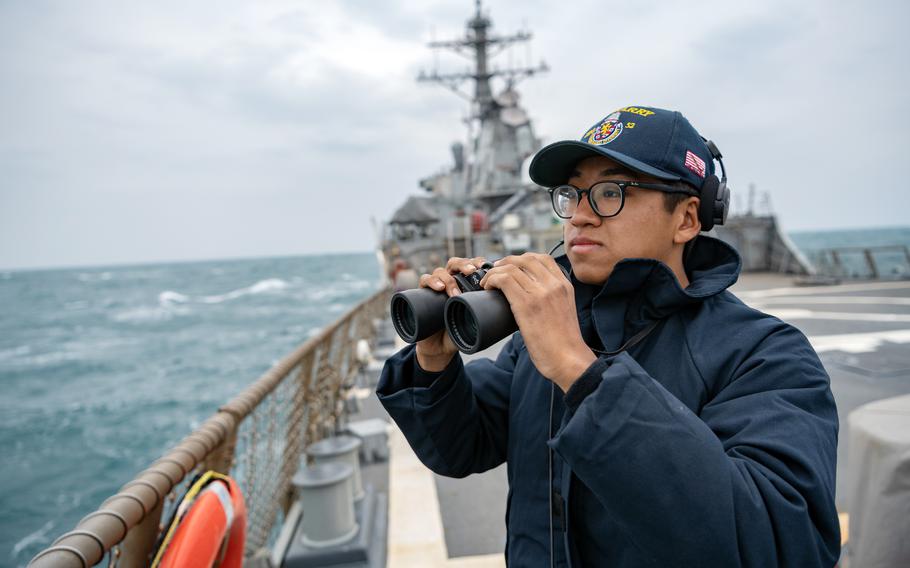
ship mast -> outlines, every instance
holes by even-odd
[[[539,142],[534,136],[528,115],[519,104],[519,96],[513,86],[523,79],[549,70],[543,60],[537,65],[494,67],[490,61],[509,47],[531,40],[532,34],[524,29],[508,36],[492,33],[492,20],[483,12],[481,0],[475,0],[475,13],[466,23],[465,35],[454,40],[432,41],[427,45],[434,50],[447,49],[468,59],[474,65],[463,73],[419,72],[418,81],[440,84],[470,102],[470,110],[465,122],[468,128],[468,146],[466,157],[460,144],[453,145],[456,167],[452,174],[452,186],[451,195],[457,199],[475,198],[487,201],[474,203],[490,213],[522,186],[521,170],[523,161],[539,147]],[[494,94],[492,82],[495,77],[505,81],[505,87],[500,93]],[[473,94],[468,90],[473,85]]]
[[[523,29],[512,35],[496,35],[491,33],[492,23],[491,19],[483,14],[481,0],[476,0],[476,13],[467,23],[465,36],[457,39],[444,41],[431,41],[428,46],[434,49],[448,49],[471,60],[474,64],[473,70],[462,73],[448,73],[442,74],[436,69],[428,73],[421,71],[417,81],[439,83],[472,103],[471,119],[483,121],[493,116],[498,108],[491,89],[491,79],[502,76],[510,87],[523,79],[550,70],[545,62],[532,66],[490,69],[490,60],[513,44],[529,41],[533,34]],[[464,92],[461,85],[468,81],[474,81],[474,91],[473,96]]]
[[[494,34],[492,20],[484,12],[481,0],[475,0],[475,12],[466,22],[464,34],[456,39],[429,42],[428,46],[436,52],[444,48],[466,58],[472,65],[463,72],[440,73],[438,69],[420,72],[417,81],[442,85],[469,102],[469,112],[464,121],[467,127],[467,144],[452,142],[453,166],[419,180],[419,186],[431,196],[410,201],[398,210],[390,223],[402,236],[397,242],[410,251],[400,256],[415,258],[414,266],[438,266],[440,261],[431,257],[473,256],[539,248],[526,231],[518,235],[515,227],[549,226],[549,196],[535,191],[539,187],[524,180],[523,162],[541,148],[541,141],[536,137],[530,116],[521,104],[515,85],[524,79],[549,70],[544,61],[532,66],[528,55],[526,65],[499,67],[490,63],[500,54],[519,43],[528,42],[532,36],[526,29],[510,35]],[[544,222],[536,222],[542,199],[546,202]],[[440,236],[445,239],[445,252],[429,252],[438,250]],[[418,218],[413,215],[418,208],[426,209]]]

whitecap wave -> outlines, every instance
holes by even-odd
[[[190,301],[190,297],[174,291],[167,290],[160,293],[158,299],[160,306],[165,307],[171,306],[177,304],[182,304]]]
[[[359,293],[364,290],[370,289],[375,286],[372,282],[364,280],[350,280],[342,282],[336,282],[331,286],[309,288],[305,292],[305,298],[310,301],[321,303],[348,297],[355,293]]]
[[[82,282],[93,282],[108,281],[112,279],[113,277],[112,273],[107,271],[99,273],[80,273],[77,275],[77,279]]]
[[[27,535],[18,541],[13,547],[12,552],[12,556],[15,557],[24,549],[34,543],[43,542],[49,540],[49,534],[54,526],[54,520],[49,520],[39,529]]]
[[[11,359],[21,356],[27,355],[31,353],[31,347],[28,345],[23,345],[13,348],[0,350],[0,361]]]
[[[255,294],[286,289],[289,285],[286,281],[276,278],[259,281],[259,282],[250,287],[250,293]]]
[[[129,280],[150,280],[162,277],[164,271],[160,269],[147,269],[143,270],[118,271],[117,277]]]
[[[186,309],[178,309],[165,305],[160,306],[148,307],[142,307],[123,311],[115,314],[111,317],[114,321],[122,323],[141,323],[165,321],[169,320],[178,315],[182,315],[188,312]]]
[[[309,290],[306,295],[308,300],[316,302],[320,302],[336,298],[345,293],[336,288],[325,287],[327,288],[316,288]]]
[[[85,353],[73,352],[66,349],[41,353],[34,353],[22,354],[11,362],[15,365],[28,368],[39,368],[66,363],[76,362],[85,359]]]
[[[259,281],[252,285],[247,287],[237,289],[226,293],[193,298],[193,301],[209,304],[216,304],[236,299],[245,296],[281,291],[286,289],[291,285],[287,282],[278,278],[272,278]]]

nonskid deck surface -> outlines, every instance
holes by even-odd
[[[750,287],[750,276],[746,275],[742,284],[732,290],[749,305],[787,321],[805,333],[816,350],[831,378],[831,386],[837,405],[840,424],[837,479],[837,504],[840,511],[847,511],[846,495],[847,447],[847,416],[858,407],[872,401],[910,393],[910,281],[850,282],[836,286],[794,287],[785,279],[764,287]]]
[[[829,373],[841,424],[838,454],[837,502],[840,511],[848,510],[845,500],[847,445],[847,415],[865,403],[910,392],[910,281],[888,282],[851,282],[835,286],[797,287],[789,277],[771,274],[745,274],[731,290],[748,304],[791,323],[807,335]],[[388,464],[368,466],[365,477],[389,492],[389,566],[505,566],[502,556],[505,540],[504,516],[507,487],[505,466],[463,479],[452,479],[436,476],[420,464],[397,429],[392,427],[391,456]],[[364,402],[363,417],[388,417],[371,392]],[[496,357],[501,343],[476,356]]]

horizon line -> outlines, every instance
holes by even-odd
[[[104,263],[74,264],[39,266],[7,267],[0,267],[0,273],[53,271],[58,270],[93,269],[103,269],[108,268],[117,269],[135,267],[144,267],[160,265],[187,264],[228,261],[240,261],[296,258],[335,255],[342,256],[346,255],[367,254],[375,252],[375,250],[360,250],[300,253],[292,254],[266,254],[254,256],[220,256],[204,258],[172,259],[157,259],[137,261],[115,261]]]
[[[349,255],[375,253],[375,249],[368,250],[347,250],[324,252],[310,252],[290,254],[284,253],[249,256],[218,256],[202,258],[172,259],[157,259],[134,261],[113,261],[83,264],[69,264],[8,267],[0,265],[0,273],[53,271],[58,270],[121,268],[162,265],[199,263],[225,261],[237,261],[275,259],[333,255]],[[808,233],[845,232],[877,230],[910,229],[910,224],[905,225],[863,226],[851,227],[803,229],[784,231],[787,235]]]

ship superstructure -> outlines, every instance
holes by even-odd
[[[443,171],[420,180],[419,184],[427,195],[410,197],[392,216],[383,239],[383,250],[390,266],[402,259],[416,269],[423,270],[438,264],[450,256],[489,256],[538,249],[547,241],[558,240],[559,228],[551,214],[546,192],[523,179],[523,163],[541,147],[541,141],[536,137],[530,116],[522,104],[516,86],[522,80],[548,71],[547,64],[501,67],[492,65],[492,59],[517,44],[530,41],[532,34],[524,29],[508,36],[493,33],[493,23],[478,0],[475,13],[467,22],[464,36],[453,40],[429,42],[429,48],[450,50],[472,60],[472,69],[459,73],[421,72],[417,81],[443,85],[470,102],[466,119],[467,143],[456,141],[452,144],[452,164]]]
[[[392,216],[382,236],[382,252],[391,278],[407,267],[409,274],[428,272],[452,256],[492,258],[509,254],[547,250],[561,239],[561,222],[552,213],[547,192],[535,184],[525,181],[524,164],[543,144],[535,135],[530,115],[523,106],[516,86],[522,80],[546,72],[549,68],[542,60],[539,64],[502,68],[493,66],[490,60],[511,47],[531,40],[532,34],[525,29],[508,36],[493,33],[493,23],[477,0],[475,14],[467,21],[465,35],[453,40],[429,42],[429,48],[450,50],[469,59],[473,69],[459,73],[421,72],[417,81],[443,85],[469,102],[466,142],[452,142],[452,164],[443,171],[420,180],[424,195],[410,197]],[[745,271],[767,271],[799,275],[813,275],[813,267],[781,231],[773,213],[758,215],[751,208],[743,214],[730,216],[726,224],[709,233],[732,244],[742,254]],[[417,285],[413,277],[403,285]]]

